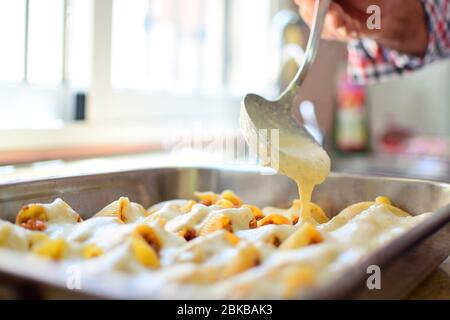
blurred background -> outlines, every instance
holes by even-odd
[[[276,97],[294,75],[307,41],[308,29],[298,16],[291,0],[0,0],[0,181],[128,169],[144,166],[235,163],[243,163],[239,153],[240,137],[238,123],[240,101],[245,93],[254,92],[270,98]],[[318,58],[298,100],[299,113],[312,132],[330,152],[335,171],[416,177],[450,181],[450,63],[442,62],[403,78],[365,87],[351,84],[345,76],[347,54],[345,44],[323,42]],[[232,148],[223,148],[231,141]]]

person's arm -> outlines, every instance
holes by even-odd
[[[386,48],[382,46],[374,40],[368,39],[350,41],[348,45],[348,73],[352,80],[357,83],[364,84],[374,83],[400,76],[405,73],[419,69],[426,63],[427,58],[419,57],[407,54],[402,54],[398,51]]]
[[[427,31],[427,40],[425,49],[423,54],[416,54],[409,52],[403,53],[399,50],[395,50],[386,45],[371,39],[356,40],[350,41],[348,45],[349,53],[349,73],[355,82],[364,83],[370,83],[383,80],[401,75],[420,68],[435,61],[450,57],[450,30],[448,27],[450,23],[450,0],[437,1],[433,0],[421,0],[421,4],[424,11]],[[418,34],[413,32],[413,36]]]
[[[349,43],[349,71],[355,80],[361,82],[368,82],[385,78],[419,68],[425,64],[450,55],[450,33],[447,29],[448,19],[446,18],[450,13],[450,0],[434,1],[436,0],[334,0],[330,8],[325,25],[324,37],[331,40],[345,41]],[[381,29],[370,30],[367,26],[367,20],[369,16],[366,12],[369,5],[378,5],[381,10]],[[295,0],[300,8],[300,14],[307,23],[311,22],[314,0]]]

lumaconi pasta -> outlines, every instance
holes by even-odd
[[[40,231],[44,231],[46,222],[63,223],[75,223],[81,221],[81,217],[66,203],[60,199],[56,199],[52,204],[31,204],[23,207],[18,214],[16,218],[16,223],[30,229],[36,229]]]
[[[148,275],[159,277],[161,289],[157,292],[163,297],[171,297],[174,291],[164,292],[166,283],[172,288],[190,288],[200,298],[293,298],[344,270],[348,266],[422,220],[429,214],[414,217],[393,205],[388,197],[379,197],[372,201],[357,203],[346,208],[330,219],[319,205],[311,203],[308,221],[301,219],[301,201],[294,201],[291,208],[283,209],[269,207],[261,208],[251,204],[246,204],[233,191],[227,190],[219,194],[208,192],[195,192],[195,200],[173,200],[154,205],[148,209],[123,197],[105,207],[92,217],[83,221],[80,215],[60,198],[49,204],[33,204],[23,207],[18,213],[15,224],[0,220],[0,250],[11,250],[54,261],[62,266],[66,262],[75,262],[99,273],[116,272],[143,279]]]

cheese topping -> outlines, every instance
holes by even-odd
[[[244,203],[233,193],[227,191],[221,194],[197,194],[199,200],[174,200],[155,205],[147,210],[123,197],[106,207],[89,219],[82,221],[77,213],[59,198],[50,204],[35,204],[24,207],[17,216],[16,224],[0,220],[0,248],[21,253],[25,258],[30,255],[53,261],[62,268],[68,265],[77,264],[95,281],[96,276],[107,274],[121,274],[129,278],[130,286],[158,298],[269,298],[294,298],[314,287],[339,275],[348,267],[422,221],[430,214],[411,216],[393,206],[387,198],[381,197],[372,202],[359,203],[345,209],[329,221],[320,207],[312,203],[310,216],[295,216],[299,206],[296,200],[290,209],[268,208],[261,209]]]

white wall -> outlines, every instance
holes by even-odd
[[[39,127],[39,122],[41,127],[57,119],[62,120],[70,120],[74,117],[73,110],[74,101],[71,101],[72,95],[67,94],[69,89],[65,86],[51,87],[23,84],[0,84],[0,128],[5,129],[19,127]]]

